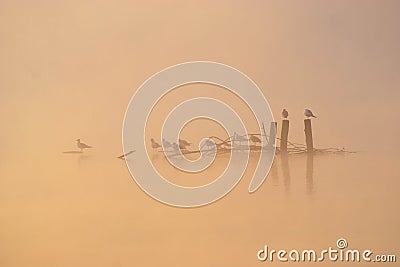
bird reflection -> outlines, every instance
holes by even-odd
[[[79,154],[78,160],[78,164],[80,165],[85,164],[86,161],[90,158],[92,157],[89,155],[87,155],[83,153],[80,155]]]

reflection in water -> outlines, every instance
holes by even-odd
[[[281,164],[283,176],[285,190],[288,191],[290,190],[290,182],[291,182],[289,165],[288,160],[288,155],[284,153],[282,153],[281,156]]]
[[[117,258],[126,265],[183,266],[201,267],[210,262],[220,266],[261,266],[258,261],[251,262],[263,244],[276,244],[285,248],[302,248],[310,246],[312,240],[319,240],[313,248],[320,251],[333,243],[342,232],[346,233],[346,238],[357,246],[361,246],[365,240],[364,234],[377,241],[376,248],[383,247],[388,250],[398,245],[398,240],[393,237],[398,229],[399,220],[394,211],[398,202],[394,202],[400,183],[396,177],[389,178],[396,160],[379,162],[379,168],[362,169],[369,163],[376,159],[375,155],[367,156],[360,154],[345,157],[332,155],[316,157],[314,173],[313,158],[306,155],[289,155],[285,157],[278,156],[267,181],[252,195],[248,194],[249,181],[258,162],[256,155],[251,157],[249,170],[233,191],[224,198],[209,206],[195,209],[181,209],[168,207],[152,199],[134,183],[123,161],[114,158],[115,151],[106,151],[105,155],[86,152],[82,154],[59,154],[59,159],[49,155],[46,163],[51,163],[49,171],[45,173],[37,161],[29,169],[29,173],[17,162],[12,166],[15,173],[36,179],[11,179],[5,176],[0,179],[1,216],[0,225],[3,232],[0,247],[4,254],[9,250],[13,260],[19,256],[12,246],[1,246],[1,244],[16,242],[24,243],[22,254],[28,255],[15,265],[7,263],[0,266],[51,266],[50,260],[44,262],[34,256],[41,251],[50,251],[53,258],[77,267],[90,266],[93,261],[96,266],[119,266],[113,259]],[[207,177],[215,177],[223,171],[229,160],[229,154],[221,156],[210,170],[196,176],[183,175],[170,165],[162,153],[158,153],[157,163],[167,178],[179,185],[196,186],[210,182]],[[369,214],[354,212],[369,206],[380,213],[372,221]],[[193,264],[192,259],[199,256],[192,250],[204,252],[204,262]],[[159,247],[160,256],[148,265],[155,246]],[[40,242],[31,234],[40,232]],[[74,253],[72,261],[65,251]],[[299,263],[298,267],[309,266],[309,263]],[[78,251],[85,251],[89,256],[82,256]],[[54,235],[62,241],[54,243]],[[134,153],[128,160],[137,160]],[[351,215],[351,221],[341,219]],[[236,245],[225,238],[241,243]],[[138,255],[132,259],[132,250]],[[33,209],[39,216],[32,216]],[[242,245],[241,240],[246,241],[246,246]],[[273,186],[277,180],[280,186]],[[313,185],[314,178],[319,184]],[[382,179],[373,179],[381,175]],[[100,259],[91,255],[99,255]]]
[[[81,154],[84,152],[82,151],[78,150],[80,151],[64,151],[61,153],[66,154]]]
[[[310,154],[296,155],[280,154],[280,156],[275,158],[268,175],[268,184],[275,186],[281,187],[283,191],[289,192],[298,185],[306,186],[306,190],[307,194],[311,194],[315,192],[314,183],[314,155]],[[212,165],[214,169],[211,169],[206,172],[200,172],[201,175],[197,176],[187,176],[183,177],[181,172],[172,165],[169,162],[162,153],[155,153],[150,156],[158,171],[167,177],[167,179],[172,179],[175,183],[180,184],[183,180],[184,186],[195,186],[195,184],[207,184],[215,179],[224,171],[229,160],[229,155],[219,155],[219,157]],[[302,168],[306,164],[305,183],[304,180],[304,176],[293,175],[290,170]],[[249,163],[252,169],[257,165],[257,158],[250,157]],[[182,158],[178,157],[174,160],[183,160]],[[244,155],[242,161],[247,159]],[[240,173],[239,168],[237,173]],[[282,182],[279,182],[280,178]]]
[[[279,185],[279,179],[278,170],[276,165],[276,161],[274,161],[271,167],[270,172],[272,181],[272,185],[277,186]]]
[[[314,154],[311,153],[307,154],[306,167],[306,183],[307,193],[311,194],[311,192],[312,194],[314,189],[313,180],[313,159],[314,161],[313,155]]]
[[[150,155],[152,161],[156,160],[160,160],[158,159],[162,158],[159,153],[152,153],[151,156]]]
[[[79,165],[83,164],[91,157],[90,155],[86,155],[82,153],[83,154],[79,155],[78,159],[78,163]]]

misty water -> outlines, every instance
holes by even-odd
[[[94,150],[79,154],[64,155],[60,153],[32,162],[8,164],[1,169],[8,175],[2,176],[0,189],[1,217],[1,261],[7,266],[85,266],[89,265],[104,266],[158,265],[169,266],[185,265],[196,266],[214,265],[235,266],[258,266],[263,263],[258,262],[256,253],[266,245],[275,249],[325,249],[330,246],[335,247],[337,239],[345,237],[352,249],[369,249],[378,253],[396,253],[399,220],[398,205],[399,168],[392,158],[369,153],[338,155],[316,155],[311,159],[305,155],[289,155],[287,159],[277,156],[267,179],[258,191],[250,195],[247,191],[252,172],[248,172],[230,194],[213,204],[204,207],[189,209],[175,208],[159,203],[140,190],[131,177],[123,160],[99,154]],[[175,178],[179,171],[172,168],[165,171]],[[257,161],[252,155],[249,165],[250,170]],[[154,161],[165,161],[159,155]],[[135,161],[134,154],[129,160]]]
[[[243,1],[147,1],[143,2],[95,1],[76,2],[72,1],[4,1],[0,3],[0,164],[0,267],[163,266],[264,266],[285,264],[257,261],[257,252],[266,245],[273,249],[324,249],[335,246],[338,238],[346,238],[350,249],[368,249],[381,254],[397,254],[400,248],[399,236],[400,126],[400,75],[399,1],[261,1],[254,3]],[[267,99],[280,129],[282,108],[288,109],[290,122],[289,141],[304,143],[303,109],[310,108],[318,118],[312,121],[315,148],[336,147],[358,152],[353,154],[318,154],[311,159],[305,155],[291,155],[286,159],[277,155],[265,183],[252,195],[247,190],[258,157],[252,155],[248,170],[237,186],[226,197],[208,206],[192,209],[175,208],[159,203],[144,193],[133,180],[124,161],[116,158],[123,153],[121,135],[125,111],[130,99],[140,85],[152,75],[169,66],[193,60],[207,60],[230,65],[248,75],[260,88]],[[205,96],[221,100],[232,106],[239,115],[248,119],[249,133],[257,130],[248,109],[232,96],[221,92],[220,88],[202,85],[178,89],[162,100],[150,119],[146,144],[152,136],[160,143],[160,124],[171,109],[187,98]],[[211,182],[226,167],[227,157],[219,157],[212,168],[196,176],[186,177],[170,166],[163,156],[149,148],[149,156],[171,182],[189,186]],[[198,126],[195,122],[182,131],[183,138],[192,141],[195,149],[200,138],[216,135],[223,139],[227,136],[218,125]],[[94,147],[81,153],[61,153],[78,150],[75,139]],[[357,264],[322,262],[320,266],[348,266]],[[374,263],[361,263],[360,266],[382,266]],[[128,159],[135,164],[134,152]],[[294,263],[299,266],[311,266],[307,263]]]

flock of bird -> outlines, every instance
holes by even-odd
[[[317,118],[310,109],[305,109],[304,111],[304,115],[308,118],[313,117],[313,118]],[[285,109],[283,109],[282,112],[282,117],[285,119],[287,119],[289,115],[288,111]]]
[[[174,142],[174,144],[162,138],[162,146],[151,137],[151,146],[153,150],[157,150],[158,148],[162,148],[166,150],[166,151],[171,150],[175,152],[179,152],[179,150],[185,150],[192,144],[186,140],[180,139],[178,140],[178,144]],[[262,143],[261,139],[255,135],[240,135],[235,132],[232,141],[241,143],[245,141],[250,141],[257,145],[258,143]],[[304,115],[308,118],[312,117],[317,118],[310,109],[304,109]],[[214,142],[209,138],[207,138],[203,146],[209,148],[214,146]],[[282,111],[282,118],[287,119],[289,115],[288,111],[284,108]]]
[[[174,142],[172,143],[162,138],[162,146],[151,137],[151,146],[153,150],[157,150],[158,148],[162,148],[166,150],[170,150],[175,152],[179,152],[181,150],[186,150],[192,144],[184,139],[178,139],[178,143]],[[235,131],[233,141],[237,141],[241,144],[244,141],[250,141],[256,144],[262,142],[260,138],[255,135],[248,135],[250,136],[243,135],[239,135]],[[81,152],[85,149],[93,147],[83,143],[80,139],[76,139],[77,145]],[[314,117],[312,118],[317,118],[310,109],[305,109],[304,114],[307,118]],[[213,147],[215,143],[209,138],[205,141],[204,145],[208,147],[208,148]],[[135,149],[116,158],[123,159],[135,152]],[[288,111],[284,108],[282,111],[282,118],[287,119],[289,115]]]
[[[187,147],[191,145],[191,143],[185,140],[181,139],[178,140],[179,144],[175,143],[177,142],[172,143],[164,139],[162,139],[162,146],[158,143],[152,138],[151,139],[151,146],[153,150],[155,150],[162,147],[167,150],[169,150],[172,148],[173,151],[178,151],[181,149],[187,149]]]

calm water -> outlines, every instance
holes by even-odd
[[[383,253],[398,253],[399,247],[397,236],[399,223],[398,206],[399,167],[393,157],[364,153],[341,155],[317,155],[312,160],[303,155],[291,155],[287,160],[277,157],[266,182],[256,193],[249,195],[247,191],[251,172],[247,172],[237,187],[223,199],[209,206],[193,209],[174,208],[156,202],[140,190],[131,177],[123,161],[103,155],[94,150],[81,155],[53,154],[52,168],[48,168],[48,158],[38,158],[34,161],[8,163],[2,167],[7,175],[1,179],[0,196],[0,252],[0,262],[2,266],[132,266],[138,264],[144,266],[211,266],[256,266],[279,263],[257,262],[256,252],[266,244],[275,249],[322,249],[334,246],[338,238],[343,237],[347,239],[350,248],[367,249]],[[171,169],[172,177],[175,170]]]
[[[399,235],[400,167],[399,163],[400,133],[400,62],[399,1],[257,1],[145,1],[17,1],[1,0],[0,5],[0,230],[0,267],[177,266],[245,266],[280,265],[275,263],[257,261],[256,252],[266,244],[275,249],[324,249],[335,244],[339,237],[347,238],[349,248],[370,249],[377,253],[397,254],[400,249]],[[193,60],[206,60],[224,63],[238,69],[254,80],[264,93],[278,122],[283,107],[290,111],[290,141],[304,143],[303,108],[311,108],[318,118],[312,121],[315,147],[344,147],[361,152],[356,154],[315,156],[312,161],[304,155],[290,156],[287,160],[277,157],[267,180],[258,191],[250,195],[247,191],[255,161],[250,162],[249,169],[237,187],[223,199],[211,205],[195,209],[178,209],[158,203],[141,191],[130,176],[124,161],[115,158],[122,153],[121,130],[125,110],[136,89],[152,75],[169,66]],[[251,133],[255,124],[243,103],[211,86],[200,85],[172,92],[152,114],[153,123],[148,129],[157,133],[168,111],[186,98],[204,96],[221,99],[246,119]],[[158,156],[151,155],[153,161],[171,181],[186,185],[201,184],[213,179],[223,168],[227,158],[220,158],[216,167],[196,177],[184,177]],[[222,128],[214,126],[201,127],[194,124],[182,132],[183,138],[196,142],[199,138],[212,135],[223,136]],[[60,152],[74,149],[77,137],[95,148],[82,154],[64,154]],[[331,266],[353,265],[336,263]]]

